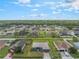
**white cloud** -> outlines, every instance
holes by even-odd
[[[38,11],[38,9],[32,9],[32,11]]]
[[[57,11],[53,11],[52,14],[59,14],[61,12]]]
[[[75,0],[75,1],[71,3],[72,7],[76,9],[76,10],[79,9],[79,0]]]
[[[14,4],[19,4],[21,6],[27,6],[25,5],[31,3],[31,0],[17,0],[14,2],[10,2]]]
[[[51,5],[55,4],[55,2],[44,2],[45,5]]]
[[[28,7],[34,7],[30,4],[25,5]]]
[[[20,4],[17,2],[10,2],[13,4]]]
[[[48,6],[49,8],[53,10],[59,8],[66,8],[70,7],[70,4],[69,3],[61,2],[44,2],[44,6]]]
[[[48,16],[48,14],[42,13],[38,14],[38,13],[34,14],[30,14],[29,16],[33,18],[47,18]]]
[[[36,7],[40,7],[42,5],[38,4],[33,5]]]
[[[42,17],[47,17],[48,15],[49,14],[40,13],[39,16]]]
[[[28,16],[34,17],[37,17],[37,14],[32,14]]]
[[[73,8],[68,8],[63,10],[68,11],[70,12],[74,10]]]
[[[18,2],[22,4],[26,4],[31,2],[31,0],[18,0]]]
[[[25,6],[30,7],[36,7],[34,8],[38,7],[41,7],[41,4],[28,4]]]

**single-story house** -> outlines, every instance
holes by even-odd
[[[79,42],[75,42],[74,45],[74,46],[77,50],[79,53]]]
[[[75,28],[73,28],[73,31],[75,35],[79,35],[79,27]]]
[[[66,42],[62,41],[57,41],[55,42],[54,43],[54,44],[58,51],[68,51],[68,50],[70,47]]]
[[[67,30],[62,30],[64,31],[60,31],[59,34],[61,36],[71,36],[72,35],[71,31]]]
[[[32,46],[32,51],[36,51],[45,52],[49,52],[50,50],[49,45],[48,47],[48,42],[34,42]]]
[[[10,49],[14,50],[14,52],[23,52],[24,49],[26,44],[24,40],[22,39],[18,39],[20,40],[16,40],[13,42],[12,43],[10,46]]]

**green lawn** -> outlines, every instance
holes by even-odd
[[[8,47],[4,47],[4,48],[0,50],[0,57],[5,57],[8,52]]]

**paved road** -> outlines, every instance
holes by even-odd
[[[62,59],[74,59],[67,51],[67,56],[64,52],[60,52]]]

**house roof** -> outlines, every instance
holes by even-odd
[[[75,27],[77,28],[73,28],[74,31],[79,31],[79,27]]]
[[[74,34],[78,35],[77,34],[79,35],[79,31],[74,31]]]
[[[75,48],[79,49],[79,42],[75,42],[74,45]]]
[[[48,42],[34,42],[32,46],[34,48],[40,47],[41,48],[46,49],[50,49],[48,45]]]
[[[69,48],[69,45],[64,42],[60,41],[55,42],[56,45],[58,50],[64,50]]]
[[[21,40],[18,41],[13,44],[12,44],[10,48],[21,47],[22,49],[23,45],[24,47],[25,41],[21,39]]]
[[[65,35],[71,35],[71,32],[66,30],[62,31],[58,33],[62,36]]]

